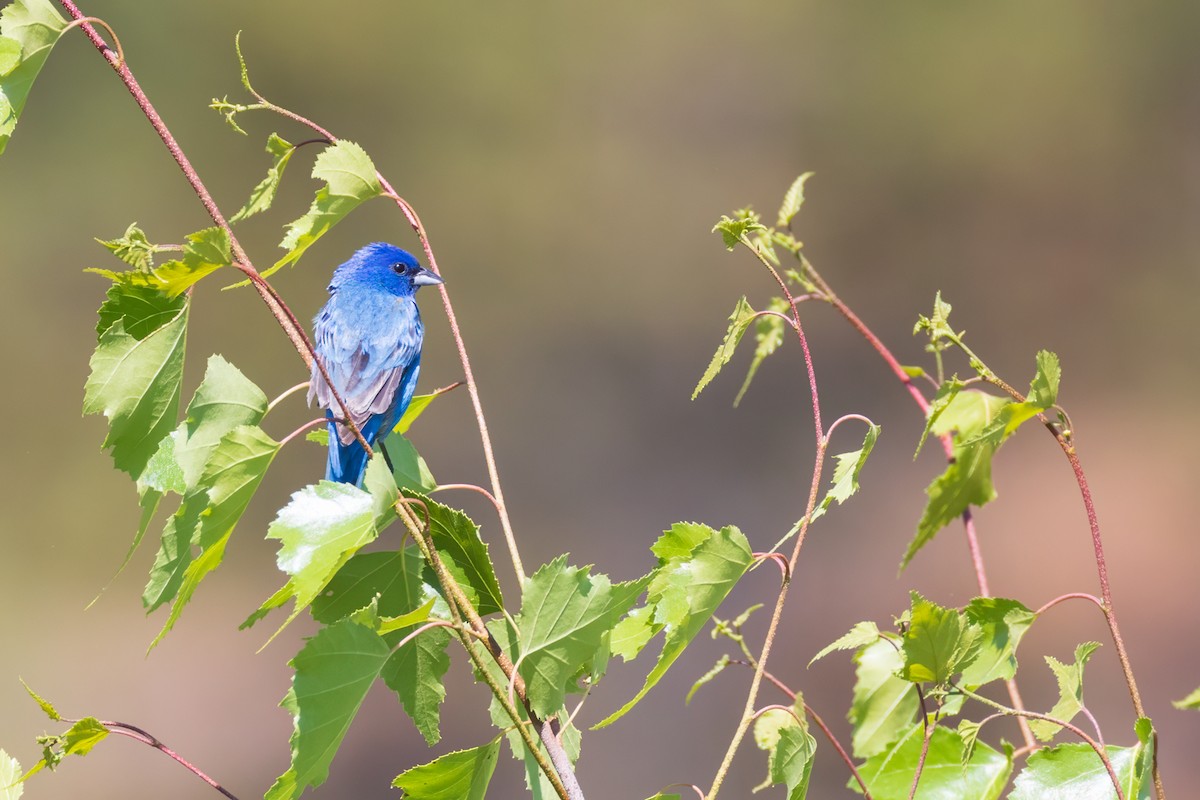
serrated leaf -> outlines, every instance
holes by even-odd
[[[962,748],[961,763],[965,768],[973,755],[975,746],[982,726],[982,722],[965,719],[960,720],[956,731],[962,741]]]
[[[327,625],[337,622],[376,599],[379,614],[384,617],[401,615],[423,605],[435,596],[434,590],[425,583],[422,576],[424,562],[414,546],[400,551],[358,553],[346,562],[329,582],[325,589],[313,602],[310,610],[314,619]]]
[[[927,600],[914,590],[911,594],[911,606],[909,622],[902,639],[902,646],[905,659],[899,677],[915,683],[945,684],[952,676],[971,664],[977,657],[980,649],[981,629],[969,621],[966,615],[954,609],[945,608]]]
[[[22,679],[21,683],[31,697],[47,715],[53,721],[60,721],[63,719],[52,704],[38,694],[26,683]]]
[[[269,209],[274,201],[285,169],[296,148],[277,134],[272,132],[267,140],[266,152],[273,157],[273,163],[264,179],[252,189],[246,204],[229,219],[230,224],[239,222]]]
[[[940,385],[928,412],[925,426],[914,454],[914,460],[917,458],[930,432],[958,394],[966,385],[955,375],[948,379]]]
[[[727,667],[731,662],[729,654],[723,654],[712,667],[705,674],[695,681],[685,697],[685,705],[690,704],[691,699],[701,687],[709,683]]]
[[[1056,404],[1061,376],[1061,367],[1057,355],[1049,351],[1043,350],[1036,355],[1037,368],[1035,376],[1031,383],[1027,399],[1042,409],[1048,409]]]
[[[558,796],[549,782],[541,772],[536,760],[515,728],[512,720],[504,710],[497,698],[493,696],[489,706],[489,714],[494,725],[504,731],[513,758],[523,763],[527,787],[533,800],[557,800]],[[489,622],[487,627],[501,649],[507,653],[517,652],[517,635],[507,619],[498,618]],[[558,737],[571,764],[577,763],[581,750],[581,733],[574,725],[567,723],[560,729]],[[502,686],[508,681],[490,658],[485,665],[494,680]],[[529,725],[528,716],[521,703],[517,703],[516,707],[523,724]],[[569,719],[569,712],[564,708],[557,710],[555,716],[561,720]],[[545,746],[535,734],[538,749],[546,756]],[[477,680],[483,679],[477,673]]]
[[[757,371],[766,357],[772,355],[783,343],[786,327],[786,320],[774,315],[765,315],[755,320],[756,349],[744,381],[733,403],[735,408],[739,405]],[[778,297],[773,297],[768,303],[767,309],[779,313],[786,313],[790,310],[786,301]]]
[[[261,482],[280,445],[255,426],[242,425],[225,435],[209,457],[198,488],[185,497],[180,509],[168,524],[160,554],[168,558],[164,570],[157,560],[146,596],[152,598],[150,610],[173,596],[174,600],[168,619],[150,647],[154,647],[174,625],[201,581],[220,564],[230,535]],[[191,551],[194,544],[201,552],[193,558]],[[173,542],[168,545],[168,534],[173,534]]]
[[[930,317],[919,315],[913,331],[914,335],[923,331],[927,331],[931,341],[936,342],[947,337],[952,338],[957,336],[952,327],[949,326],[948,319],[952,309],[951,305],[943,300],[939,290],[935,296],[933,312]]]
[[[496,765],[500,746],[500,736],[488,744],[467,750],[448,753],[427,764],[407,770],[392,781],[392,786],[403,790],[405,798],[412,800],[483,800]]]
[[[804,201],[804,188],[807,180],[813,176],[814,172],[805,172],[794,181],[786,192],[778,214],[777,226],[781,228],[790,227],[792,221],[801,208]]]
[[[755,318],[755,310],[749,306],[744,295],[739,300],[729,319],[729,325],[723,340],[713,357],[692,394],[691,399],[694,400],[701,392],[717,375],[720,371],[731,359],[743,335]]]
[[[154,254],[160,249],[150,241],[146,235],[135,222],[130,224],[122,236],[113,240],[106,240],[96,239],[96,241],[107,249],[119,259],[138,270],[149,272],[153,267]]]
[[[1175,708],[1182,710],[1196,710],[1200,709],[1200,686],[1183,699],[1171,702]]]
[[[954,448],[955,460],[925,489],[929,498],[918,525],[916,534],[908,546],[901,564],[901,570],[944,527],[957,519],[970,506],[983,506],[997,496],[991,478],[992,459],[997,445],[981,441],[966,447],[961,442],[976,437],[1005,404],[1001,398],[973,390],[959,391],[930,428],[938,436],[957,431],[957,440]]]
[[[1003,754],[983,743],[977,743],[971,758],[964,767],[962,757],[963,741],[957,734],[939,725],[933,732],[915,796],[916,800],[940,800],[944,798],[979,800],[996,800],[1001,796],[1012,770],[1011,749]],[[884,750],[873,756],[860,766],[859,771],[872,797],[878,800],[905,800],[909,797],[924,738],[924,726],[918,723]]]
[[[525,680],[529,701],[535,713],[544,720],[562,706],[573,676],[591,661],[603,638],[643,592],[650,579],[649,575],[639,580],[613,585],[605,574],[589,575],[589,568],[568,567],[565,554],[538,569],[524,584],[521,609],[515,620],[519,632],[519,672]]]
[[[720,232],[727,249],[733,250],[742,239],[748,236],[748,234],[760,231],[765,231],[766,227],[753,217],[743,217],[734,219],[727,216],[723,216],[712,228],[712,232]]]
[[[481,616],[500,611],[505,607],[499,584],[488,552],[489,548],[481,539],[478,526],[462,512],[448,507],[421,495],[405,492],[406,496],[414,496],[424,503],[429,513],[430,533],[434,543],[447,566],[469,596]],[[418,519],[423,515],[417,508]]]
[[[727,526],[719,531],[703,528],[707,536],[685,555],[675,555],[661,563],[652,575],[646,605],[653,607],[655,623],[668,631],[657,662],[635,697],[594,727],[605,727],[626,714],[653,688],[701,629],[740,578],[749,568],[753,560],[749,544],[744,535],[735,527]],[[660,552],[668,552],[669,546],[659,547]]]
[[[0,11],[0,106],[0,155],[4,151],[27,101],[32,85],[58,39],[66,28],[67,22],[48,0],[15,0]]]
[[[850,631],[824,648],[811,659],[808,666],[832,652],[839,650],[859,649],[875,642],[880,638],[880,632],[878,626],[873,621],[862,621],[854,625]]]
[[[189,305],[184,298],[173,299],[139,290],[130,291],[114,285],[100,311],[101,325],[105,326],[90,361],[91,371],[85,387],[84,414],[103,414],[109,419],[109,430],[102,446],[110,449],[115,466],[136,480],[157,449],[160,441],[174,425],[178,415]]]
[[[609,643],[612,655],[622,657],[625,662],[633,660],[657,633],[661,630],[662,626],[654,622],[654,609],[649,606],[642,606],[628,613],[612,630]]]
[[[1111,777],[1094,750],[1085,743],[1069,743],[1034,751],[1014,781],[1009,800],[1103,800],[1116,797]],[[1105,751],[1114,769],[1126,800],[1149,800],[1153,795],[1153,783],[1147,763],[1153,760],[1153,747],[1140,742],[1134,747],[1107,746]]]
[[[808,790],[816,747],[816,741],[814,737],[789,717],[791,724],[780,728],[777,741],[771,750],[768,759],[768,773],[772,784],[786,784],[788,800],[804,800]]]
[[[183,246],[183,258],[169,261],[149,271],[140,268],[122,272],[100,269],[85,270],[108,278],[118,285],[145,287],[160,291],[170,297],[177,297],[203,278],[215,271],[232,263],[229,234],[224,228],[212,227],[188,235]]]
[[[23,792],[22,771],[20,763],[5,751],[0,748],[0,800],[19,800]]]
[[[881,752],[904,731],[908,730],[919,709],[919,698],[912,684],[895,676],[905,662],[903,656],[890,642],[880,639],[862,648],[855,654],[856,676],[852,705],[848,717],[853,726],[852,745],[854,754],[859,758],[868,758]]]
[[[429,745],[436,744],[440,739],[440,707],[446,695],[443,679],[451,664],[447,648],[453,634],[445,627],[436,627],[424,632],[394,652],[384,665],[382,675],[386,685],[396,693],[403,707]],[[399,636],[408,636],[416,625],[400,629]]]
[[[813,521],[822,515],[835,501],[842,504],[858,491],[860,474],[877,440],[881,429],[878,425],[870,424],[865,435],[863,446],[858,450],[834,455],[836,463],[832,479],[832,486],[813,513]]]
[[[295,671],[291,688],[281,705],[293,715],[294,729],[290,740],[292,753],[289,769],[278,778],[266,795],[266,800],[296,800],[307,787],[316,787],[326,780],[330,764],[372,684],[378,677],[391,653],[388,645],[373,630],[350,619],[345,619],[318,631],[290,662]]]
[[[962,669],[962,682],[969,687],[975,688],[995,680],[1006,680],[1012,678],[1017,671],[1016,649],[1025,633],[1036,619],[1036,614],[1018,601],[1004,598],[975,598],[963,609],[967,619],[980,629],[980,649],[974,661]]]
[[[307,249],[358,205],[383,193],[376,170],[369,156],[358,144],[345,140],[340,140],[327,148],[316,158],[311,177],[326,183],[317,192],[309,211],[289,225],[280,247],[289,252],[261,274],[266,277],[283,267],[298,261]]]
[[[72,755],[85,756],[101,741],[109,736],[109,730],[94,717],[85,717],[73,723],[67,731],[60,735],[43,738],[43,758],[19,779],[23,782],[46,767],[53,769],[67,756]]]
[[[283,543],[277,555],[277,564],[280,570],[289,576],[287,587],[294,602],[294,610],[272,638],[285,627],[322,592],[336,573],[360,548],[376,539],[379,531],[377,524],[378,513],[377,504],[370,493],[350,484],[322,481],[296,492],[268,528],[267,537]]]
[[[1050,656],[1045,657],[1048,664],[1055,675],[1059,691],[1059,699],[1048,715],[1069,723],[1083,707],[1083,673],[1085,664],[1092,654],[1101,645],[1096,642],[1087,642],[1076,646],[1074,663],[1067,665]],[[1044,720],[1030,720],[1030,727],[1040,741],[1049,741],[1062,727],[1058,725]]]

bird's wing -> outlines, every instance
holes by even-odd
[[[418,368],[423,331],[415,303],[409,298],[360,296],[347,298],[342,291],[334,295],[318,317],[314,329],[316,351],[347,406],[352,421],[361,429],[371,417],[394,411],[398,390],[403,384],[411,384]],[[310,398],[339,418],[342,410],[314,364]],[[346,444],[354,438],[349,428],[338,425],[339,438]]]

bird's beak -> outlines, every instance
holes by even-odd
[[[444,280],[438,275],[426,268],[422,267],[416,274],[413,279],[414,286],[437,285],[444,283]]]

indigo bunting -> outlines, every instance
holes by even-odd
[[[370,446],[385,439],[404,413],[414,394],[420,367],[423,327],[414,295],[420,286],[441,284],[443,279],[421,265],[413,255],[387,243],[374,243],[363,247],[336,269],[328,289],[331,297],[314,319],[314,350],[348,409],[350,417]],[[369,456],[349,427],[341,423],[343,411],[314,362],[308,398],[326,410],[329,434],[326,480],[361,485]]]

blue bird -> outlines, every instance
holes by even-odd
[[[382,442],[405,412],[413,396],[420,368],[423,327],[414,295],[420,286],[442,284],[442,278],[422,266],[412,254],[387,243],[373,243],[362,248],[336,269],[328,289],[331,297],[314,319],[314,350],[348,409],[349,415],[369,445]],[[369,456],[349,427],[340,422],[344,413],[314,362],[308,398],[327,411],[329,437],[326,480],[361,485]]]

